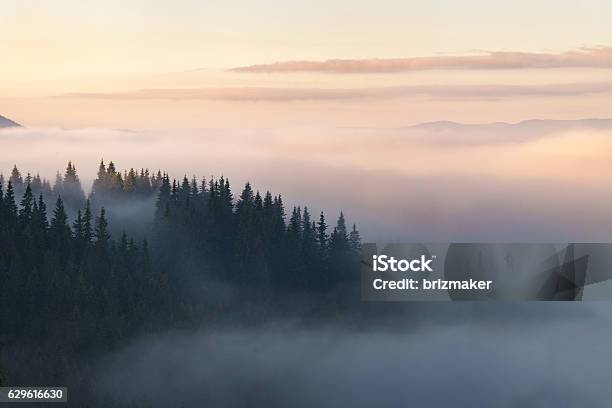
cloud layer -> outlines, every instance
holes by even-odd
[[[218,406],[233,407],[254,406],[329,407],[348,406],[358,408],[375,406],[498,407],[606,407],[612,402],[606,375],[612,362],[608,347],[612,334],[605,308],[586,304],[460,304],[411,304],[411,314],[392,319],[383,316],[384,310],[400,311],[399,306],[386,309],[374,308],[372,304],[362,306],[378,319],[362,324],[364,330],[352,330],[340,321],[332,321],[328,326],[305,329],[296,324],[281,322],[247,330],[225,330],[191,333],[175,332],[141,339],[105,357],[95,366],[94,391],[102,397],[108,395],[107,405],[148,400],[146,406],[156,407],[179,406]]]
[[[570,68],[575,67],[612,68],[612,47],[602,47],[585,48],[559,53],[496,52],[489,52],[483,55],[450,56],[421,57],[386,59],[336,59],[321,61],[289,61],[254,65],[232,68],[234,72],[264,73],[319,72],[339,74],[372,73],[389,73],[418,71],[436,69],[514,69],[537,68]]]
[[[424,85],[357,88],[292,88],[258,87],[172,89],[148,89],[126,92],[104,93],[72,93],[61,95],[62,98],[104,99],[123,100],[152,100],[156,99],[175,100],[201,100],[241,102],[255,102],[259,101],[276,102],[301,101],[329,101],[371,99],[385,99],[421,96],[441,98],[492,99],[498,98],[521,97],[580,96],[579,95],[612,93],[612,83],[604,82],[588,82],[583,83],[548,84],[542,85],[493,85],[489,84],[477,85]]]
[[[256,189],[282,193],[288,209],[293,205],[307,205],[313,214],[324,209],[331,220],[343,209],[348,219],[357,223],[364,239],[375,240],[438,242],[454,241],[528,242],[595,242],[612,240],[612,169],[609,164],[612,156],[612,127],[609,121],[532,121],[515,124],[464,125],[447,122],[438,122],[403,128],[354,128],[298,127],[148,131],[129,131],[97,129],[5,129],[0,132],[0,150],[13,153],[0,156],[0,171],[7,175],[16,163],[21,171],[51,177],[70,160],[77,166],[82,182],[88,188],[96,174],[100,159],[113,160],[119,168],[131,167],[167,170],[173,177],[223,175],[229,178],[236,194],[248,179]]]

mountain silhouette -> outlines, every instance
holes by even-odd
[[[17,127],[21,127],[21,125],[1,115],[0,116],[0,128]]]
[[[524,142],[566,132],[585,131],[609,131],[612,127],[612,119],[593,119],[561,120],[538,119],[526,120],[516,123],[496,122],[490,123],[470,124],[447,121],[428,122],[400,128],[406,135],[429,142],[442,142],[448,144],[512,143]]]

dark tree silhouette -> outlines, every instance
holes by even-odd
[[[183,177],[179,183],[160,171],[153,176],[147,169],[118,171],[113,162],[101,162],[90,195],[86,200],[74,163],[69,162],[63,175],[59,175],[53,189],[39,175],[23,178],[15,165],[7,184],[0,182],[0,288],[0,349],[27,350],[24,354],[12,353],[6,361],[0,361],[0,383],[54,385],[68,378],[77,361],[91,358],[114,348],[141,333],[201,325],[211,319],[252,319],[253,310],[262,310],[263,315],[303,310],[303,304],[294,299],[307,299],[318,306],[318,312],[336,313],[344,292],[338,289],[357,282],[360,239],[356,226],[348,234],[343,212],[339,217],[331,238],[323,211],[315,224],[308,207],[294,206],[287,222],[282,196],[266,192],[263,196],[247,182],[235,201],[227,177],[201,179]],[[126,224],[112,216],[124,207],[150,206],[151,219],[147,225],[141,225],[142,240],[122,230]],[[47,209],[51,202],[53,210],[48,218]],[[15,185],[21,189],[17,201]],[[333,303],[321,300],[334,298]]]

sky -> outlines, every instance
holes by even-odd
[[[257,128],[311,125],[373,127],[390,127],[443,119],[465,122],[517,121],[535,117],[558,118],[608,117],[612,91],[612,27],[608,22],[612,7],[609,1],[364,1],[284,1],[276,0],[232,2],[183,0],[107,1],[102,3],[61,0],[47,4],[32,0],[16,2],[1,0],[0,43],[2,66],[0,81],[0,114],[30,126],[150,128]]]
[[[25,125],[26,129],[0,131],[0,150],[20,153],[0,156],[0,172],[8,173],[13,166],[51,178],[72,159],[88,190],[100,159],[114,160],[119,168],[139,167],[167,170],[173,177],[227,175],[237,190],[248,179],[257,188],[285,194],[287,205],[308,205],[315,214],[323,208],[333,216],[343,210],[361,226],[364,237],[376,239],[440,241],[547,241],[611,240],[612,200],[611,186],[612,125],[594,126],[589,122],[568,122],[544,133],[535,121],[501,130],[496,127],[409,128],[415,124],[438,121],[481,124],[539,119],[576,120],[612,117],[612,1],[373,1],[269,0],[247,1],[145,0],[92,2],[61,0],[50,3],[0,0],[0,114]]]
[[[446,120],[465,123],[518,122],[530,119],[612,118],[612,1],[608,0],[300,0],[127,0],[81,1],[0,0],[0,114],[25,125],[25,129],[0,129],[0,173],[8,174],[15,163],[23,171],[51,178],[72,159],[88,191],[101,159],[114,160],[119,169],[146,167],[170,171],[171,176],[229,176],[235,196],[248,179],[258,190],[282,193],[286,206],[308,205],[313,215],[324,209],[331,224],[342,209],[350,223],[356,222],[365,241],[390,242],[585,242],[612,241],[612,126],[566,126],[545,134],[537,130],[522,134],[518,125],[502,135],[494,128],[404,128],[418,123]],[[153,373],[160,367],[186,367],[175,374],[177,388],[197,389],[201,400],[203,386],[231,393],[238,386],[261,390],[271,386],[293,404],[295,394],[309,405],[343,405],[337,395],[355,395],[354,405],[371,405],[383,398],[397,406],[394,396],[448,404],[447,397],[475,407],[473,388],[485,382],[485,397],[512,407],[536,400],[542,406],[611,404],[607,380],[611,332],[609,320],[540,316],[549,326],[530,326],[534,313],[531,307],[512,324],[504,321],[492,331],[489,324],[441,325],[417,336],[355,335],[309,333],[286,339],[281,333],[232,339],[233,333],[176,340],[172,335],[118,352],[96,384],[114,387],[127,377],[141,381],[125,393],[162,389]],[[585,354],[581,341],[599,354]],[[365,382],[371,372],[387,374]],[[586,341],[566,334],[587,333]],[[305,351],[311,359],[292,359]],[[497,318],[503,314],[497,307],[490,312]],[[476,367],[467,377],[465,366]],[[418,386],[405,388],[406,379]],[[155,401],[165,401],[161,391]]]

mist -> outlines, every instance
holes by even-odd
[[[85,188],[90,188],[101,159],[114,161],[119,169],[131,168],[169,171],[171,178],[228,176],[236,193],[247,180],[257,189],[281,193],[287,206],[306,205],[315,214],[323,209],[332,218],[343,209],[351,222],[356,222],[365,240],[419,241],[610,241],[612,237],[612,189],[608,188],[612,179],[612,129],[607,122],[596,126],[588,121],[553,121],[554,126],[541,122],[523,125],[421,126],[393,129],[302,127],[280,128],[172,130],[70,129],[45,128],[7,129],[0,132],[0,150],[20,154],[4,154],[0,159],[0,169],[6,176],[15,163],[23,173],[32,172],[50,178],[70,160],[74,162]],[[141,214],[143,209],[126,209],[126,213]]]
[[[607,351],[612,337],[612,326],[606,312],[607,304],[495,304],[449,303],[443,304],[413,304],[411,317],[388,319],[357,328],[347,322],[337,321],[326,326],[306,327],[296,322],[275,322],[259,328],[206,330],[195,334],[176,332],[140,339],[123,349],[100,360],[96,366],[95,395],[127,406],[131,401],[146,402],[153,407],[178,406],[253,406],[332,407],[341,406],[364,407],[374,406],[543,407],[605,407],[612,403],[607,377],[612,359]]]

